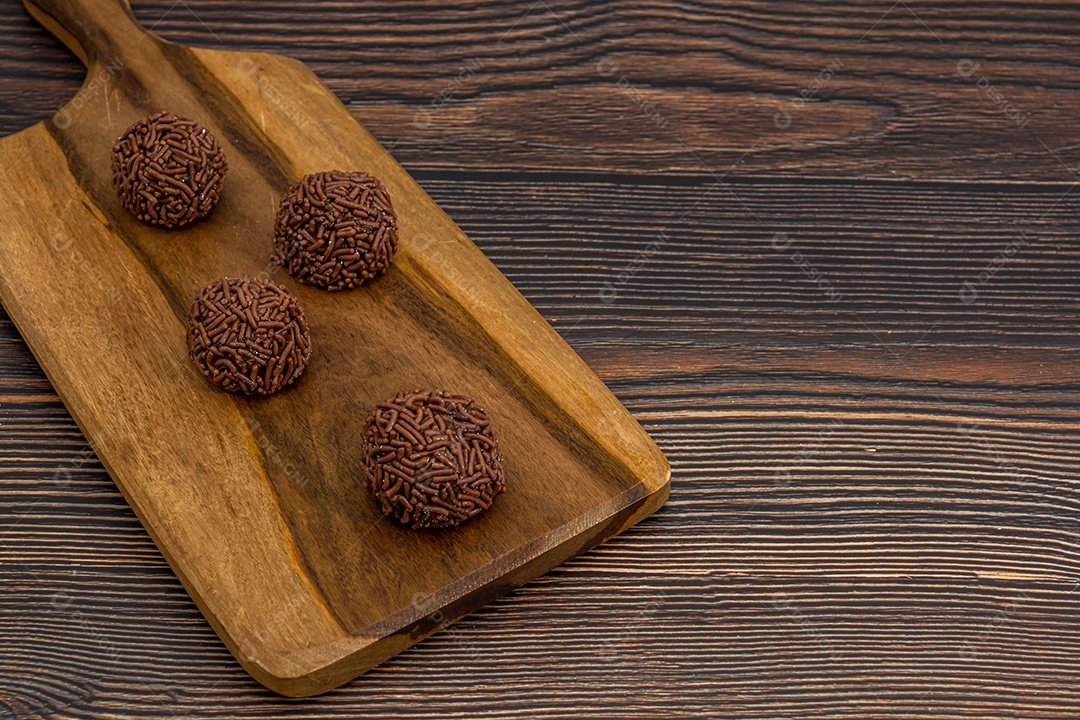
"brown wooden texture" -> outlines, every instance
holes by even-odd
[[[285,695],[311,695],[342,684],[450,622],[651,514],[667,499],[668,463],[637,422],[502,275],[301,63],[272,55],[190,49],[163,41],[137,24],[123,0],[36,0],[28,9],[88,63],[88,80],[76,100],[44,123],[0,141],[0,161],[9,191],[0,197],[7,228],[0,250],[0,299],[111,475],[207,618],[244,666],[259,680]],[[359,434],[373,404],[408,389],[435,387],[475,397],[493,417],[509,481],[509,491],[483,515],[451,531],[418,533],[384,518],[363,487]],[[277,197],[306,173],[335,168],[369,171],[384,182],[398,212],[402,244],[387,275],[361,292],[330,293],[298,284],[269,262]],[[187,360],[184,321],[194,295],[212,279],[264,273],[291,286],[306,310],[315,349],[302,381],[273,397],[252,399],[227,395],[208,384]],[[162,108],[197,119],[218,135],[231,165],[222,201],[208,218],[179,232],[148,227],[123,210],[111,186],[111,142],[133,122]]]
[[[663,717],[1074,718],[1080,715],[1080,622],[1078,376],[1080,285],[1076,113],[1077,6],[1070,3],[531,2],[491,3],[235,3],[189,0],[136,3],[136,15],[173,41],[206,46],[283,51],[307,61],[614,390],[674,461],[672,499],[659,515],[409,650],[333,694],[300,703],[282,701],[251,683],[217,642],[102,470],[10,324],[0,336],[0,573],[0,699],[15,717]],[[80,85],[79,65],[58,45],[14,9],[0,20],[0,127],[10,132],[51,115]],[[668,125],[660,129],[618,81],[624,76],[654,99]],[[857,111],[890,107],[882,132],[861,134]],[[835,57],[843,63],[809,103],[794,101]],[[994,88],[1031,120],[1018,128],[980,84]],[[778,105],[792,109],[785,133],[772,122]],[[612,76],[595,71],[608,56],[624,61]],[[967,78],[956,67],[964,58],[981,66]]]

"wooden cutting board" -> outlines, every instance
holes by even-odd
[[[296,60],[271,55],[191,49],[166,42],[138,26],[125,0],[37,0],[27,9],[86,62],[89,76],[81,92],[50,120],[0,141],[0,300],[113,478],[197,604],[232,652],[254,677],[283,695],[312,695],[342,684],[497,596],[623,530],[655,511],[669,494],[669,465],[651,439],[575,353],[317,78]],[[401,391],[429,386],[471,395],[487,408],[501,438],[508,489],[488,512],[449,532],[416,532],[381,516],[362,484],[359,430],[372,405]],[[305,173],[334,168],[370,172],[385,182],[400,216],[401,248],[389,273],[370,287],[336,294],[301,285],[270,263],[274,217],[281,193]],[[205,382],[186,357],[184,318],[198,289],[225,274],[270,276],[293,290],[306,308],[315,350],[305,375],[295,386],[270,398],[246,399],[222,393]],[[196,119],[217,133],[231,164],[221,202],[208,218],[182,231],[143,225],[121,208],[110,184],[110,145],[135,119],[165,109]]]

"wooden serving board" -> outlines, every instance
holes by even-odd
[[[89,78],[78,96],[52,119],[0,141],[0,299],[102,461],[210,623],[249,673],[285,695],[312,695],[342,684],[479,606],[654,513],[668,496],[669,465],[653,442],[588,367],[317,78],[298,61],[273,55],[192,49],[169,43],[140,28],[125,0],[37,0],[27,9],[85,61]],[[493,418],[504,451],[508,490],[488,512],[451,531],[418,533],[381,516],[362,483],[359,430],[373,404],[402,390],[436,387],[474,396]],[[368,288],[333,294],[298,284],[270,262],[275,211],[282,192],[305,173],[332,168],[369,171],[387,185],[400,217],[401,247],[390,273]],[[269,275],[296,292],[307,310],[315,349],[306,373],[294,387],[267,399],[245,399],[222,393],[205,382],[186,357],[184,320],[193,297],[204,284],[224,275]],[[110,183],[110,147],[133,121],[163,108],[196,119],[217,133],[231,165],[220,205],[208,218],[184,230],[162,230],[141,223],[120,207]]]

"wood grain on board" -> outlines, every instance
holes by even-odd
[[[545,3],[590,42],[585,50],[542,40],[557,19],[523,21],[518,48],[475,74],[421,132],[412,121],[535,3],[261,3],[241,12],[224,0],[136,2],[136,15],[172,40],[202,46],[281,49],[308,62],[641,420],[673,462],[672,500],[655,517],[428,639],[335,693],[298,706],[254,686],[216,640],[111,483],[11,326],[0,325],[0,514],[4,588],[0,596],[0,699],[19,717],[113,718],[172,713],[179,717],[666,717],[1075,718],[1080,712],[1080,612],[1078,395],[1080,269],[1075,111],[1076,14],[1061,3]],[[846,126],[794,114],[790,132],[818,132],[828,139],[740,164],[719,184],[671,135],[663,142],[630,98],[588,70],[609,53],[649,49],[622,72],[672,101],[668,127],[701,127],[691,146],[720,176],[750,145],[776,131],[767,101],[758,137],[710,112],[736,90],[791,103],[833,57],[845,66],[820,92],[826,103],[855,81],[876,105],[894,98],[893,132],[845,139]],[[50,115],[80,84],[77,62],[10,5],[0,37],[0,127],[10,132]],[[1031,119],[1025,129],[1012,127],[973,77],[961,83],[955,64],[966,57],[990,65],[984,76]],[[511,90],[530,112],[471,113]],[[575,100],[549,104],[553,84]],[[960,296],[965,283],[975,283],[974,302]],[[941,47],[905,5],[942,38]],[[835,289],[833,298],[803,261]],[[14,42],[36,42],[32,57]]]
[[[472,243],[301,63],[277,56],[190,49],[165,42],[138,26],[124,0],[38,1],[27,8],[88,64],[82,104],[74,102],[43,123],[0,141],[0,162],[9,191],[0,196],[6,231],[0,250],[0,294],[5,308],[119,487],[225,644],[257,679],[285,695],[309,695],[336,687],[492,599],[655,512],[667,496],[668,463],[647,435],[597,378]],[[494,418],[511,488],[490,511],[450,532],[418,533],[383,518],[362,484],[360,430],[375,403],[414,388],[440,388],[474,397]],[[403,245],[387,275],[361,292],[330,293],[294,282],[269,261],[277,199],[306,173],[337,168],[367,171],[381,179],[395,203]],[[302,381],[273,397],[250,399],[224,394],[203,380],[186,357],[184,318],[199,288],[222,276],[271,276],[291,287],[307,311],[315,348]],[[110,145],[133,121],[162,109],[197,119],[218,135],[231,166],[222,199],[210,217],[181,231],[151,228],[124,212],[111,186]]]

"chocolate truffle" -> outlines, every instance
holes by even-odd
[[[167,112],[161,112],[145,118],[134,124],[115,144],[112,151],[113,185],[123,205],[142,221],[167,228],[184,226],[206,215],[217,203],[227,169],[226,158],[215,136],[199,123]]]
[[[377,179],[365,173],[330,171],[307,175],[283,195],[276,220],[274,261],[303,283],[316,285],[331,291],[355,288],[383,274],[389,266],[398,246],[397,219],[386,191]]]
[[[189,353],[196,366],[207,379],[224,390],[235,393],[268,395],[294,382],[303,372],[311,353],[310,335],[304,312],[296,297],[286,289],[270,281],[251,278],[223,278],[205,287],[195,299],[188,318],[188,341]]]
[[[494,497],[505,490],[502,461],[487,413],[471,399],[438,391],[413,391],[378,404],[369,417],[363,431],[363,455],[368,486],[384,513],[415,529],[452,527],[490,507]]]

